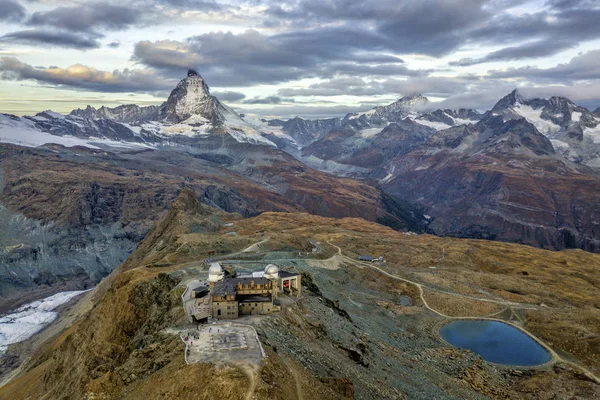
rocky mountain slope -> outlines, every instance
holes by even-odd
[[[4,219],[11,221],[12,233],[0,238],[0,281],[1,307],[7,307],[53,291],[85,287],[97,282],[123,260],[143,237],[152,223],[165,210],[182,186],[193,187],[202,201],[226,211],[251,216],[266,211],[302,211],[334,217],[359,216],[393,226],[398,229],[425,230],[427,223],[419,209],[405,202],[395,200],[370,185],[349,179],[342,179],[311,169],[269,143],[236,114],[209,94],[202,79],[191,71],[189,76],[180,83],[163,106],[154,109],[151,122],[139,122],[138,128],[112,117],[125,114],[128,121],[139,120],[150,110],[142,109],[139,115],[106,109],[98,119],[79,116],[81,111],[69,116],[48,112],[25,118],[6,116],[0,117],[0,140],[17,143],[0,145],[0,202]],[[236,124],[244,125],[239,131]]]
[[[563,98],[539,99],[525,99],[515,90],[502,99],[488,112],[480,114],[470,110],[439,110],[425,114],[420,114],[394,104],[361,114],[350,114],[344,119],[362,121],[331,131],[321,139],[305,147],[298,156],[314,167],[340,174],[378,180],[381,188],[392,196],[421,204],[432,221],[430,228],[437,234],[511,241],[554,249],[577,247],[592,251],[599,251],[600,236],[597,227],[598,200],[600,196],[600,174],[596,168],[600,146],[596,133],[600,122],[591,112]],[[389,123],[395,114],[401,121]],[[331,162],[337,163],[335,169],[330,167]],[[374,122],[380,126],[372,128]]]
[[[18,374],[0,388],[0,399],[16,400],[33,398],[134,399],[184,398],[190,394],[203,399],[355,398],[360,399],[406,398],[411,399],[511,399],[594,398],[600,394],[600,387],[592,377],[599,370],[596,332],[600,321],[592,306],[599,296],[594,269],[600,256],[580,251],[551,252],[513,244],[409,235],[359,219],[327,219],[303,213],[267,213],[246,220],[200,204],[192,191],[183,190],[167,214],[157,223],[133,255],[83,301],[90,304],[67,329],[50,338],[33,352]],[[226,257],[258,242],[266,244],[253,255],[257,263],[267,262],[272,255],[297,254],[311,239],[321,243],[323,254],[307,260],[294,259],[294,267],[303,273],[303,297],[287,306],[285,312],[246,321],[255,327],[267,356],[255,371],[241,363],[218,365],[208,363],[186,364],[183,357],[184,345],[176,332],[189,329],[181,306],[179,282],[207,273],[199,260],[216,255]],[[538,369],[524,369],[488,364],[471,352],[451,347],[436,334],[438,327],[457,317],[483,317],[488,315],[520,326],[548,343],[563,356]],[[354,261],[357,254],[386,253],[387,263],[375,267]],[[409,305],[399,305],[400,296],[410,299]],[[433,275],[429,267],[435,264],[438,270]],[[238,235],[226,234],[234,228]]]
[[[595,171],[557,156],[548,138],[537,131],[535,126],[523,119],[502,122],[500,117],[491,117],[475,125],[464,126],[438,132],[423,146],[393,161],[388,162],[380,173],[382,187],[392,195],[417,201],[425,206],[433,221],[431,227],[436,233],[461,237],[473,237],[516,242],[552,249],[579,248],[591,251],[599,251],[599,239],[597,225],[600,177]]]

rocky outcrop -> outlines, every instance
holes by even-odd
[[[158,106],[149,106],[143,107],[132,104],[127,105],[122,105],[112,108],[103,106],[97,109],[88,105],[85,109],[75,109],[68,115],[86,119],[96,120],[105,119],[109,119],[114,121],[135,124],[149,119],[152,114],[156,112]]]
[[[291,136],[300,146],[304,146],[317,140],[318,140],[332,130],[341,127],[341,120],[337,118],[326,119],[308,120],[302,118],[296,117],[285,122],[282,126],[283,131]]]
[[[524,119],[515,119],[505,122],[495,117],[481,121],[477,126],[460,127],[438,132],[426,144],[385,167],[395,171],[395,177],[382,183],[384,189],[394,196],[421,204],[432,218],[431,228],[435,234],[516,242],[551,249],[580,248],[590,251],[600,251],[600,235],[596,228],[600,197],[600,177],[565,160],[556,159],[553,148],[549,140]]]
[[[409,119],[405,119],[388,125],[379,133],[365,136],[361,131],[356,131],[347,126],[332,131],[322,138],[303,149],[303,156],[314,156],[324,160],[331,160],[341,163],[371,169],[375,169],[393,158],[407,153],[424,142],[435,133],[434,129],[419,124]]]
[[[186,78],[181,81],[171,93],[166,102],[161,105],[150,119],[160,121],[165,121],[173,123],[178,123],[186,120],[193,116],[199,116],[216,125],[222,124],[225,121],[226,115],[231,112],[223,106],[216,97],[210,95],[209,88],[205,81],[197,72],[190,70]]]
[[[388,105],[377,107],[369,111],[360,113],[348,113],[342,120],[342,125],[351,127],[355,129],[364,129],[372,127],[382,127],[392,122],[396,122],[408,117],[410,113],[424,108],[428,104],[428,99],[421,95],[403,96],[397,101]]]

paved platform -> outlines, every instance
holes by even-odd
[[[262,359],[265,355],[255,330],[252,326],[228,322],[222,322],[215,324],[201,325],[199,329],[192,329],[179,335],[186,345],[186,362],[190,364],[203,362],[222,363],[236,363],[241,362],[259,365]]]

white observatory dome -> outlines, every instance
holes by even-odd
[[[274,264],[270,264],[266,266],[264,273],[264,277],[268,279],[278,279],[279,275],[279,271],[278,267]]]
[[[208,281],[211,282],[216,282],[222,280],[224,277],[224,273],[222,268],[220,264],[215,262],[216,263],[211,263],[210,267],[209,268],[209,274]]]

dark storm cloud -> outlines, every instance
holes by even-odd
[[[553,55],[565,50],[576,46],[577,44],[570,40],[565,40],[561,41],[537,41],[517,46],[507,47],[497,51],[492,52],[481,58],[475,59],[466,58],[455,62],[450,62],[449,65],[454,66],[469,66],[488,62],[503,61],[508,61],[524,59],[538,58]]]
[[[215,91],[210,94],[225,102],[237,102],[246,98],[246,95],[242,93],[233,91]]]
[[[546,4],[556,9],[578,9],[582,8],[584,9],[588,9],[596,7],[596,8],[600,7],[597,0],[550,0],[546,2]]]
[[[600,38],[600,31],[597,27],[600,11],[597,1],[550,1],[548,9],[540,8],[539,12],[523,13],[509,13],[508,9],[520,3],[513,1],[461,0],[377,0],[366,2],[359,2],[352,0],[333,0],[326,2],[314,0],[301,0],[273,5],[266,11],[268,15],[281,21],[291,21],[302,35],[312,35],[312,43],[319,44],[318,36],[336,41],[343,46],[351,44],[360,36],[361,45],[397,53],[412,53],[439,56],[447,55],[461,46],[477,44],[484,45],[505,44],[515,48],[514,43],[524,39],[545,41],[546,53],[540,52],[540,57],[550,54],[550,43],[555,42],[565,48],[565,42],[570,41],[574,46],[581,41]],[[327,32],[317,29],[312,32],[306,32],[325,23],[331,23],[334,27]],[[341,34],[344,30],[355,32],[348,35]],[[339,36],[331,33],[340,32]]]
[[[38,68],[25,63],[13,57],[0,57],[0,75],[3,80],[34,80],[41,83],[102,92],[149,92],[170,89],[177,83],[157,75],[153,71],[143,70],[126,70],[120,71],[116,70],[112,72],[97,70],[88,66],[76,64],[66,68],[53,67],[49,68]]]
[[[311,0],[305,0],[286,4],[272,5],[267,12],[272,18],[286,19],[296,21],[299,26],[312,23],[317,26],[325,22],[336,22],[344,25],[336,30],[340,33],[345,29],[353,34],[335,36],[342,44],[349,45],[362,36],[362,41],[386,50],[402,53],[415,53],[439,56],[449,53],[465,41],[464,33],[492,16],[484,7],[487,1],[475,0],[429,0],[409,1],[383,0],[364,2],[349,0],[334,0],[326,2]]]
[[[83,4],[71,7],[59,7],[47,12],[35,12],[29,19],[28,24],[35,26],[49,26],[79,32],[91,32],[97,29],[114,30],[119,30],[127,28],[139,21],[140,16],[144,14],[144,10],[138,10],[124,6],[101,3],[92,3],[90,4]]]
[[[483,25],[478,28],[468,32],[470,41],[485,44],[509,44],[521,41],[525,38],[543,40],[549,43],[553,41],[560,43],[570,40],[575,44],[588,40],[600,38],[600,32],[597,22],[600,17],[600,8],[577,8],[573,9],[540,11],[536,13],[513,15],[503,12],[497,14]]]
[[[0,21],[12,22],[16,22],[22,19],[25,15],[25,10],[17,1],[11,0],[0,0]]]
[[[338,75],[360,75],[381,76],[398,75],[415,76],[423,73],[419,71],[413,71],[403,65],[403,59],[378,52],[367,53],[363,50],[368,47],[369,38],[357,37],[355,43],[343,45],[341,36],[355,35],[350,32],[345,32],[337,39],[333,38],[338,34],[329,30],[326,38],[311,33],[307,34],[299,33],[268,36],[254,30],[248,30],[239,34],[216,32],[191,37],[187,42],[165,41],[143,41],[136,44],[132,60],[148,66],[159,69],[173,76],[180,76],[182,70],[190,67],[197,68],[211,85],[224,86],[246,86],[262,83],[276,83],[314,77],[332,77]]]
[[[0,42],[8,42],[23,43],[33,45],[42,45],[47,46],[73,48],[83,50],[93,49],[100,47],[100,43],[93,37],[88,37],[87,35],[75,34],[68,32],[41,30],[24,30],[10,33],[0,37]]]

